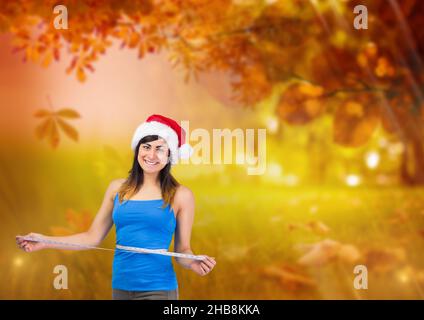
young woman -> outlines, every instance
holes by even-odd
[[[168,249],[174,235],[174,252],[192,254],[190,241],[194,215],[194,197],[192,191],[178,183],[170,173],[171,167],[184,152],[185,131],[173,120],[159,115],[152,115],[135,130],[131,145],[134,152],[133,164],[128,177],[112,181],[106,191],[103,202],[89,230],[82,233],[61,237],[55,237],[32,233],[26,236],[66,243],[90,246],[98,246],[106,236],[114,223],[116,230],[116,245],[154,249]],[[112,299],[178,299],[178,284],[170,256],[130,252],[117,249],[114,255],[112,274]],[[184,267],[202,276],[207,275],[216,266],[216,261],[207,255],[203,261],[179,257],[175,260]],[[47,248],[68,249],[79,250],[79,247],[23,240],[21,236],[17,236],[17,245],[26,252],[32,252]]]

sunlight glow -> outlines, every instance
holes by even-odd
[[[408,273],[407,273],[404,271],[398,273],[398,279],[401,283],[405,283],[409,282],[410,279]]]
[[[352,187],[360,185],[361,179],[358,175],[351,174],[347,176],[346,175],[346,180],[345,180],[347,185]]]
[[[367,152],[366,159],[366,165],[371,169],[375,169],[378,165],[380,161],[380,157],[378,153],[376,151],[372,151],[368,153]]]
[[[284,177],[284,183],[289,186],[294,186],[298,184],[299,182],[299,177],[293,174],[289,174]]]
[[[16,267],[19,267],[23,265],[23,259],[20,257],[15,257],[13,261],[13,265]]]
[[[267,174],[272,177],[280,177],[282,173],[282,168],[280,164],[276,163],[271,163],[267,165]]]
[[[271,133],[276,133],[279,127],[279,123],[277,119],[274,117],[269,117],[266,121],[267,130]]]
[[[403,144],[399,142],[400,143],[393,143],[388,146],[388,151],[391,157],[392,156],[397,156],[402,153],[404,152],[404,148]]]

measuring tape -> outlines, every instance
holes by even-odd
[[[144,248],[132,247],[120,245],[116,245],[116,249],[113,249],[87,245],[75,244],[63,242],[51,240],[35,237],[20,237],[24,240],[28,241],[39,242],[49,244],[53,244],[65,246],[76,247],[84,249],[92,249],[108,251],[113,251],[120,250],[130,252],[150,254],[156,254],[160,255],[191,259],[198,260],[205,260],[205,257],[200,255],[184,254],[182,253],[170,252],[165,249],[148,249]]]

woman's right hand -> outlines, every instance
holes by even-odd
[[[41,250],[46,248],[46,244],[41,242],[24,240],[23,237],[32,237],[43,238],[45,237],[41,234],[35,233],[30,233],[24,236],[19,236],[21,235],[16,236],[16,242],[19,248],[25,251],[26,252],[33,252]]]

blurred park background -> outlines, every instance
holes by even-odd
[[[244,164],[177,165],[172,170],[178,181],[192,189],[196,198],[196,214],[191,243],[195,253],[217,257],[218,266],[208,277],[200,277],[175,265],[180,286],[180,299],[422,299],[424,295],[424,130],[424,2],[416,0],[339,1],[335,0],[224,0],[50,1],[0,1],[0,241],[0,299],[110,299],[112,254],[105,252],[48,250],[27,254],[17,249],[14,235],[34,232],[56,236],[86,231],[99,208],[109,181],[126,176],[131,164],[130,140],[136,127],[153,112],[190,122],[190,129],[239,128],[267,128],[267,171],[262,175],[248,175]],[[69,267],[69,290],[55,290],[53,269],[58,263]],[[53,7],[60,3],[68,8],[68,30],[55,29]],[[368,290],[356,290],[353,286],[355,265],[368,267]],[[360,3],[368,9],[367,29],[356,29],[354,7]],[[101,246],[114,247],[115,234],[113,228]]]

